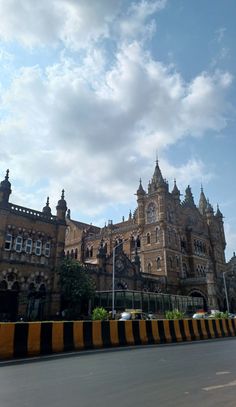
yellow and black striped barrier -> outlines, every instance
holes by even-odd
[[[0,323],[0,359],[6,359],[31,356],[43,355],[61,352],[132,345],[158,344],[220,338],[234,336],[236,335],[236,319],[203,319],[199,320],[186,319],[182,320],[168,320],[112,321],[71,321]]]

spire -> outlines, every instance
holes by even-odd
[[[43,209],[43,213],[47,216],[50,216],[51,214],[51,209],[49,205],[49,197],[47,197],[46,205]]]
[[[142,182],[141,177],[139,183],[140,181],[139,186],[139,187],[137,191],[137,195],[140,196],[147,194],[146,193],[143,188],[142,186]]]
[[[185,191],[185,198],[183,202],[183,206],[194,207],[195,207],[195,205],[193,195],[190,187],[189,184]]]
[[[69,208],[67,211],[67,216],[66,214],[67,219],[71,219],[71,211]]]
[[[164,183],[164,181],[161,171],[159,167],[158,159],[156,159],[156,164],[153,176],[152,181],[153,182],[158,186]]]
[[[207,201],[203,190],[203,186],[201,184],[201,191],[200,196],[199,203],[198,207],[201,214],[204,215],[206,211],[207,205]]]
[[[0,203],[8,204],[9,200],[9,197],[12,191],[11,190],[11,184],[9,181],[9,169],[7,169],[6,173],[5,178],[0,184]]]
[[[132,213],[130,209],[129,216],[129,220],[132,220]]]
[[[174,179],[174,186],[172,192],[173,195],[177,198],[181,197],[180,196],[180,192],[178,188],[176,183],[176,179]]]
[[[223,215],[219,208],[219,206],[217,203],[217,210],[215,215],[217,218],[221,218],[222,220],[223,216]]]
[[[214,213],[213,207],[212,206],[209,201],[209,199],[207,199],[207,203],[206,212],[207,215],[213,215]]]

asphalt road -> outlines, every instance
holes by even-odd
[[[101,351],[73,356],[22,363],[13,365],[0,364],[0,407],[118,407],[186,406],[217,407],[236,406],[236,339],[226,339],[228,340],[206,341],[196,343],[134,348],[122,350],[105,352]]]

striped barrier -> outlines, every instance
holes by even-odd
[[[236,335],[236,319],[205,319],[199,320],[185,319],[183,320],[173,320],[107,321],[84,321],[40,322],[0,323],[0,359],[6,359],[22,357],[43,355],[61,352],[132,345],[159,344],[199,340],[227,337]]]

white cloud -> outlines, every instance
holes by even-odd
[[[36,185],[42,183],[40,191],[45,197],[49,194],[52,198],[52,207],[56,202],[63,186],[66,190],[70,206],[81,213],[94,214],[115,202],[125,203],[129,201],[140,176],[146,179],[151,176],[153,169],[148,164],[156,149],[162,151],[182,138],[192,136],[202,136],[207,130],[219,131],[225,127],[227,122],[227,105],[225,101],[225,92],[231,86],[232,78],[228,73],[218,72],[211,76],[206,73],[201,73],[189,83],[185,81],[182,76],[171,68],[157,61],[136,42],[120,46],[113,67],[108,68],[103,51],[90,49],[80,63],[64,55],[60,61],[44,70],[38,66],[21,68],[6,92],[2,94],[1,107],[7,113],[0,123],[0,138],[2,142],[2,168],[10,166],[13,179],[18,183],[24,179],[25,185]],[[165,162],[163,166],[163,175],[179,177],[180,183],[206,177],[203,163],[196,159],[190,159],[179,168],[173,168]],[[35,204],[34,196],[31,203]]]
[[[0,0],[0,18],[1,22],[0,29],[0,38],[5,41],[17,41],[27,47],[41,46],[57,44],[61,42],[65,45],[74,49],[81,47],[85,47],[89,41],[95,41],[100,38],[108,35],[109,29],[109,25],[113,20],[120,8],[122,0],[55,0],[40,0],[39,2],[34,0]]]

